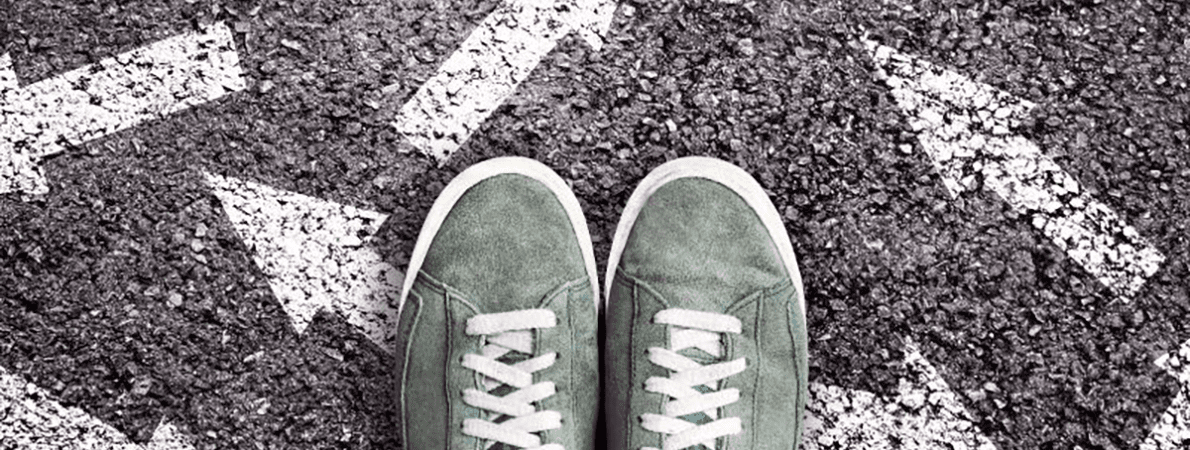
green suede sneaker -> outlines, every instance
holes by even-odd
[[[562,179],[545,165],[526,158],[496,158],[472,166],[453,179],[432,206],[416,244],[401,295],[396,356],[401,443],[406,450],[460,449],[514,449],[585,450],[593,448],[598,407],[597,284],[590,234],[576,198]]]
[[[656,168],[640,184],[630,198],[616,230],[606,274],[606,325],[604,381],[608,449],[665,449],[705,448],[713,450],[798,449],[803,428],[803,412],[808,394],[807,351],[803,290],[791,244],[779,215],[758,183],[742,169],[718,159],[695,157],[675,160]]]

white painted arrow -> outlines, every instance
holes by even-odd
[[[0,367],[0,448],[40,450],[193,450],[193,446],[181,437],[174,426],[163,423],[159,424],[149,442],[142,446],[131,441],[117,430],[77,408],[64,406],[52,399],[47,392]]]
[[[64,144],[76,145],[213,100],[246,87],[230,30],[224,24],[216,24],[200,31],[183,34],[20,88],[9,55],[0,56],[0,194],[14,192],[29,195],[40,195],[48,192],[48,186],[37,164],[44,157],[64,151]]]
[[[1180,385],[1180,390],[1166,411],[1141,445],[1139,450],[1179,450],[1190,448],[1190,390],[1190,341],[1186,341],[1177,353],[1163,356],[1155,363],[1160,367],[1168,372],[1177,379]]]
[[[596,50],[602,47],[602,36],[608,32],[616,6],[613,0],[508,0],[485,18],[463,43],[441,66],[435,76],[422,85],[410,100],[403,105],[393,125],[416,147],[442,161],[459,148],[492,112],[505,101],[564,36],[574,30]]]
[[[807,406],[805,435],[801,450],[818,450],[855,448],[921,450],[995,450],[996,446],[975,427],[969,414],[934,367],[923,357],[918,348],[911,340],[906,340],[906,358],[902,366],[911,378],[901,378],[897,394],[891,398],[883,398],[870,392],[846,389],[814,383],[810,384],[810,401]]]
[[[268,278],[272,291],[290,318],[297,332],[302,334],[318,311],[325,309],[338,312],[376,344],[390,352],[395,338],[399,293],[404,274],[385,262],[368,241],[388,215],[280,190],[259,184],[207,174],[207,180],[243,242],[253,254],[254,262]]]
[[[1089,196],[1074,179],[1028,139],[1011,133],[1034,105],[991,87],[869,41],[864,42],[901,109],[911,116],[910,122],[922,146],[930,155],[952,197],[963,190],[974,189],[980,181],[1016,209],[1078,264],[1127,302],[1164,261],[1164,257],[1106,205]]]

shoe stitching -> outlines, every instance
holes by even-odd
[[[408,387],[409,358],[413,343],[419,323],[424,301],[420,294],[410,291],[409,294],[415,302],[416,307],[408,333],[403,351],[402,377],[401,384],[402,388],[400,401],[401,405],[402,429],[402,442],[408,442],[408,409],[407,405]],[[406,301],[411,300],[408,297]]]
[[[444,398],[447,399],[446,404],[446,426],[445,435],[449,443],[452,432],[454,426],[454,405],[455,401],[452,392],[451,383],[453,379],[453,367],[457,364],[454,357],[454,338],[453,323],[455,319],[452,309],[450,307],[450,297],[449,292],[443,292],[442,297],[442,305],[444,309],[446,340],[445,344],[446,348],[446,357],[443,362],[443,372],[445,379],[443,380]]]
[[[795,305],[793,301],[789,301],[784,303],[786,304],[787,319],[786,321],[790,339],[793,344],[792,353],[794,360],[793,368],[794,370],[794,383],[797,385],[795,403],[795,410],[804,411],[804,406],[806,399],[803,393],[806,390],[802,388],[801,383],[802,368],[797,362],[797,356],[798,348],[794,326],[794,319],[798,317],[793,308],[798,307],[800,312],[800,305]],[[797,429],[795,431],[795,442],[800,442],[804,429],[804,419],[799,421]],[[796,300],[800,294],[799,289],[793,288],[793,299]],[[802,326],[805,327],[804,316]]]
[[[758,393],[767,392],[762,385],[762,376],[765,366],[765,360],[762,356],[764,353],[764,341],[760,339],[761,333],[761,318],[764,317],[765,311],[764,307],[765,303],[763,300],[769,298],[766,291],[766,295],[762,296],[761,300],[756,302],[757,312],[753,324],[752,335],[752,339],[755,344],[755,353],[754,362],[756,366],[754,374],[754,392]],[[748,448],[757,448],[756,444],[758,437],[755,431],[755,424],[759,420],[757,395],[753,395],[751,399],[752,413],[750,419],[752,425],[750,430],[752,445]]]
[[[639,310],[637,286],[635,282],[630,278],[625,277],[620,279],[629,284],[626,288],[630,289],[632,301],[630,303],[632,310],[629,316],[629,340],[628,351],[629,351],[627,379],[631,384],[635,368],[634,359],[632,356],[635,352],[634,338],[636,329],[636,315]],[[624,438],[625,440],[623,448],[627,448],[632,441],[632,437],[637,433],[630,414],[624,414]],[[625,405],[630,411],[634,395],[634,386],[630,386],[626,399]]]

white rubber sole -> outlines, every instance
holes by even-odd
[[[601,305],[592,243],[588,226],[577,199],[565,181],[547,166],[535,160],[522,157],[498,157],[474,164],[456,176],[443,190],[433,204],[422,227],[407,269],[401,292],[398,313],[399,318],[409,293],[424,261],[430,246],[447,216],[461,197],[472,187],[489,178],[506,174],[519,174],[540,182],[552,191],[566,212],[577,237],[588,275],[591,281],[594,301],[597,308]]]
[[[770,235],[797,291],[797,300],[805,316],[805,301],[802,281],[791,242],[780,215],[763,189],[751,175],[739,167],[718,159],[706,157],[684,157],[665,163],[651,171],[632,193],[617,225],[605,275],[604,308],[610,295],[613,279],[629,235],[639,213],[651,195],[664,185],[678,179],[690,177],[704,178],[720,183],[735,192],[755,211]]]

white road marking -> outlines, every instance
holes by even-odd
[[[1012,206],[1088,272],[1127,302],[1164,261],[1164,256],[1106,205],[1089,196],[1074,179],[1028,139],[1010,132],[1034,105],[987,85],[975,82],[953,71],[944,70],[871,41],[864,41],[901,109],[911,116],[910,122],[952,196],[977,187],[980,181]]]
[[[1178,450],[1190,448],[1190,391],[1190,340],[1183,344],[1178,352],[1161,358],[1155,363],[1179,380],[1180,390],[1166,411],[1141,445],[1139,450]]]
[[[810,401],[807,407],[805,435],[801,450],[815,450],[861,448],[895,448],[907,450],[958,450],[962,449],[995,450],[995,445],[976,428],[970,416],[957,397],[912,341],[906,339],[906,357],[903,366],[911,379],[901,378],[896,396],[892,398],[882,398],[870,392],[810,383]]]
[[[20,88],[9,55],[0,56],[0,194],[14,192],[26,195],[41,195],[48,192],[48,186],[38,165],[41,158],[64,151],[65,144],[76,145],[213,100],[246,87],[230,30],[224,24],[216,24],[197,32],[183,34]]]
[[[0,95],[7,95],[7,91],[19,89],[19,83],[13,65],[11,57],[8,53],[0,54]]]
[[[272,290],[299,334],[304,331],[318,311],[325,309],[339,312],[373,342],[391,353],[394,344],[399,296],[403,274],[382,259],[368,241],[388,215],[281,190],[255,183],[207,174],[207,180],[243,242],[253,253],[254,261],[267,277]]]
[[[441,66],[435,76],[422,85],[410,100],[405,103],[394,122],[396,129],[405,135],[412,144],[441,162],[460,147],[491,113],[505,101],[561,39],[571,31],[576,31],[593,49],[600,50],[603,36],[608,32],[616,6],[613,0],[508,0],[485,18],[463,43]]]
[[[164,423],[160,423],[149,442],[142,446],[129,440],[124,434],[77,408],[64,406],[52,399],[47,392],[0,367],[0,447],[7,448],[38,450],[193,450],[193,446],[182,438],[174,426]]]

